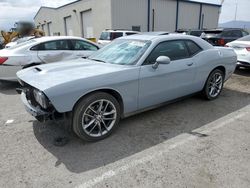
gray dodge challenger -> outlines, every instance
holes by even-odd
[[[88,141],[96,141],[104,138],[110,135],[118,125],[120,119],[158,106],[189,95],[197,93],[202,93],[205,98],[209,100],[216,99],[220,94],[222,90],[224,82],[232,75],[236,67],[237,57],[234,51],[230,48],[218,47],[214,47],[205,41],[197,37],[175,34],[160,36],[142,34],[119,38],[87,58],[72,60],[65,62],[36,66],[19,71],[17,75],[22,87],[19,91],[26,110],[40,121],[65,119],[69,120],[71,129],[82,139]]]

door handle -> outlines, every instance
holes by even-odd
[[[191,62],[187,63],[188,66],[192,66],[193,64],[193,62]]]

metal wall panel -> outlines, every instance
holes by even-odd
[[[178,23],[178,29],[197,29],[199,28],[199,24],[200,18],[199,20],[200,14],[200,4],[191,3],[185,2],[179,2],[179,6]]]
[[[175,0],[152,0],[151,13],[150,11],[151,19],[151,30],[158,31],[175,31],[176,19],[177,1]]]
[[[139,26],[141,27],[141,31],[147,31],[147,10],[148,0],[112,0],[111,3],[112,11],[111,9],[112,21],[112,28],[110,29],[123,29],[132,30],[132,26]]]
[[[220,12],[220,7],[218,7],[207,5],[203,5],[202,12],[203,17],[202,15],[203,18],[204,16],[203,24],[203,28],[216,28],[218,27],[218,23]]]

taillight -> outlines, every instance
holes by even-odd
[[[9,58],[6,57],[0,57],[0,64],[2,64]]]
[[[246,47],[246,50],[250,52],[250,47]]]
[[[218,39],[218,45],[223,46],[225,45],[225,40],[223,39]]]

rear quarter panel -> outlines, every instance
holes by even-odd
[[[225,68],[225,80],[227,80],[233,73],[235,69],[237,61],[237,56],[234,51],[228,48],[220,47],[215,47],[217,48],[212,48],[204,51],[195,56],[194,58],[196,62],[196,71],[195,84],[194,84],[197,91],[201,91],[203,88],[209,75],[215,68],[220,67],[220,66]]]

